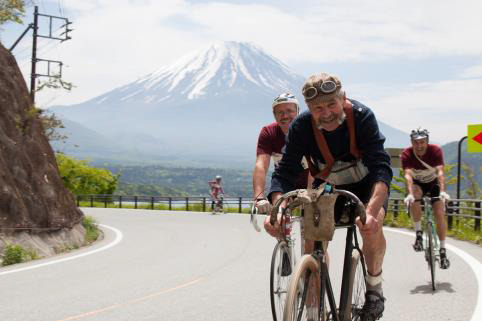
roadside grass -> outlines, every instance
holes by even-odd
[[[2,260],[2,266],[6,266],[10,265],[24,262],[32,260],[38,259],[39,257],[37,253],[34,249],[29,248],[25,249],[21,245],[17,244],[13,244],[9,243],[5,247],[3,252],[1,256]]]
[[[94,218],[90,216],[84,216],[82,222],[82,224],[85,229],[85,236],[84,245],[87,245],[92,243],[97,240],[100,234],[100,230],[98,229],[97,224]]]

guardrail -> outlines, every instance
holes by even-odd
[[[110,195],[76,195],[77,206],[92,207],[104,207],[146,209],[173,210],[196,211],[204,212],[211,211],[211,201],[210,197],[194,196],[182,197],[184,196],[132,196]],[[446,214],[448,218],[448,228],[452,229],[454,217],[457,223],[459,219],[475,219],[474,230],[480,232],[481,210],[482,199],[453,199],[448,202]],[[248,197],[230,197],[224,196],[224,202],[229,209],[229,212],[248,213],[252,203],[252,198]],[[395,217],[408,212],[402,198],[390,198],[388,204],[388,212],[392,212]]]

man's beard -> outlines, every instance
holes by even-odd
[[[330,116],[329,120],[324,120],[320,118],[318,119],[316,119],[316,124],[319,129],[324,129],[326,125],[330,124],[334,121],[337,121],[340,126],[346,118],[346,115],[344,111],[343,111],[341,115],[332,114],[332,116]]]

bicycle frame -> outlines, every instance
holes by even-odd
[[[343,268],[342,281],[340,292],[339,305],[339,310],[337,307],[332,285],[328,270],[328,266],[326,262],[326,254],[320,241],[315,241],[315,250],[311,255],[319,262],[321,273],[320,304],[320,317],[324,312],[323,310],[325,298],[325,293],[326,293],[330,307],[331,315],[333,321],[341,321],[345,320],[345,315],[347,307],[351,298],[349,298],[349,274],[352,268],[352,263],[351,256],[354,249],[355,249],[362,254],[357,237],[355,224],[350,226],[342,226],[341,228],[347,228]],[[364,275],[366,275],[366,269],[363,254],[359,257],[361,258]],[[301,305],[305,305],[303,301]]]
[[[319,302],[320,306],[318,310],[319,314],[318,319],[326,314],[325,307],[325,293],[330,307],[331,321],[346,321],[345,314],[350,313],[352,306],[351,288],[352,256],[354,249],[358,252],[361,262],[364,276],[366,276],[366,270],[364,258],[358,242],[356,231],[356,227],[353,219],[349,223],[341,224],[336,224],[334,228],[346,228],[347,230],[343,268],[342,282],[340,291],[339,308],[338,310],[329,274],[325,250],[323,246],[323,242],[319,240],[314,241],[314,250],[311,255],[318,264],[319,276],[321,277],[320,284]],[[297,319],[301,319],[306,302],[307,294],[309,290],[310,274],[304,277],[300,307],[301,305],[301,311],[296,311]],[[334,190],[335,193],[346,196],[355,203],[360,211],[359,214],[364,224],[366,218],[363,205],[355,195],[349,192],[340,190]],[[276,219],[275,212],[279,206],[284,200],[294,196],[304,190],[290,192],[285,194],[277,201],[271,214],[271,223]],[[292,280],[290,283],[290,289],[292,289],[291,283],[296,287],[296,281]],[[293,207],[299,206],[299,203],[294,202]],[[334,192],[329,189],[328,192]]]
[[[436,251],[436,253],[438,253],[439,245],[439,241],[438,236],[434,222],[433,216],[433,212],[431,204],[431,198],[426,196],[423,198],[424,204],[424,218],[426,222],[425,223],[425,229],[428,233],[429,226],[431,226],[432,231],[434,248]],[[428,247],[428,241],[429,243],[428,237],[424,239],[425,245],[426,250]],[[436,259],[438,262],[438,254],[436,254]]]

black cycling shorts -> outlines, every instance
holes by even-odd
[[[428,195],[430,197],[436,197],[440,196],[440,186],[437,179],[434,180],[428,183],[423,183],[414,179],[413,184],[419,186],[422,191],[422,196]],[[432,204],[433,203],[439,200],[432,200]]]

